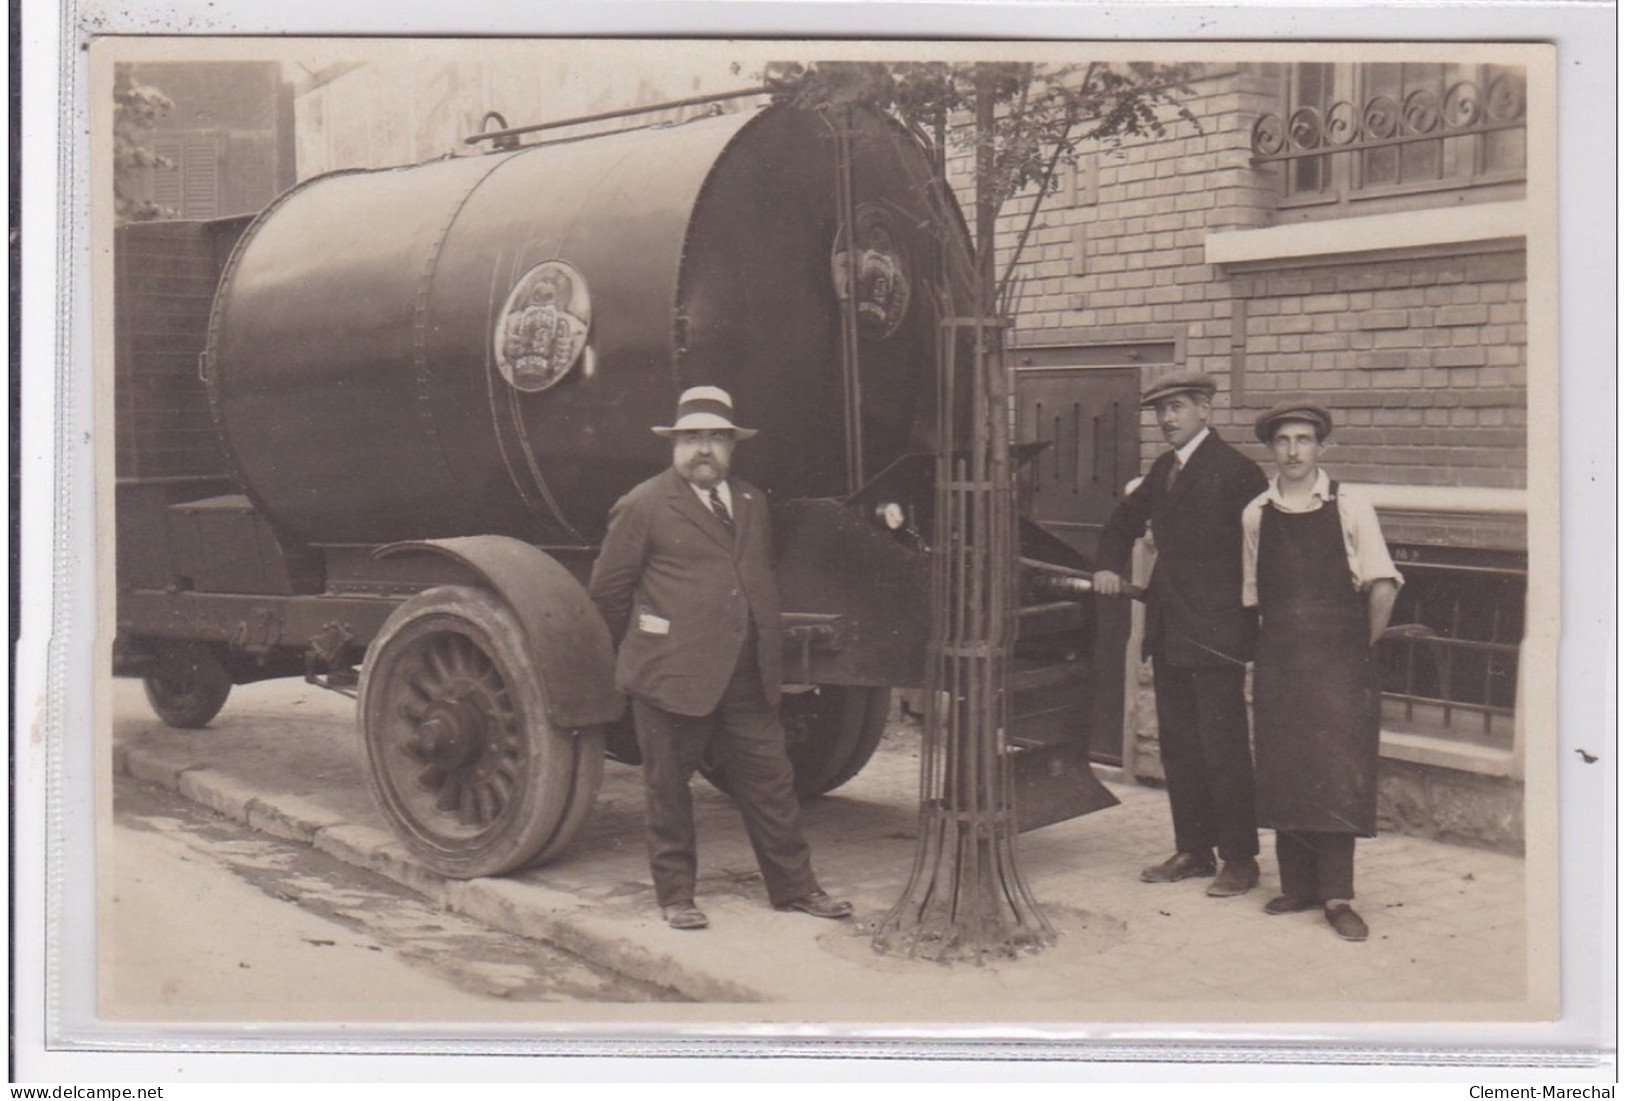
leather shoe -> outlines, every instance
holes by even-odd
[[[1176,882],[1187,878],[1211,876],[1215,874],[1216,866],[1211,857],[1205,858],[1193,854],[1180,852],[1161,863],[1143,869],[1139,875],[1142,882],[1153,883]]]
[[[1259,866],[1253,857],[1240,860],[1225,861],[1215,880],[1208,887],[1206,893],[1213,897],[1231,897],[1244,894],[1259,883]]]
[[[1267,902],[1263,908],[1264,913],[1271,915],[1279,915],[1306,911],[1319,905],[1319,901],[1312,898],[1303,898],[1287,895],[1280,895]]]
[[[693,930],[706,928],[709,924],[708,917],[690,902],[663,906],[661,909],[663,918],[670,927],[681,930]]]
[[[1325,913],[1326,919],[1338,936],[1347,941],[1361,942],[1366,940],[1369,932],[1367,924],[1348,904],[1342,904],[1332,908],[1326,908]]]
[[[835,900],[822,890],[818,890],[809,894],[775,906],[780,911],[800,911],[820,918],[835,919],[845,918],[853,913],[853,907],[850,902],[843,900]]]

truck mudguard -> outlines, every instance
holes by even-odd
[[[537,675],[542,678],[548,719],[558,727],[573,728],[611,723],[622,715],[626,703],[614,686],[614,652],[608,629],[584,588],[556,559],[530,544],[511,537],[486,535],[393,543],[376,550],[378,558],[412,554],[434,554],[454,560],[475,571],[511,607],[526,634]]]

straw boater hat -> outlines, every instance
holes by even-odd
[[[1331,435],[1333,424],[1331,413],[1322,406],[1304,401],[1297,401],[1280,404],[1260,414],[1255,423],[1255,433],[1260,442],[1269,444],[1280,424],[1291,421],[1305,422],[1313,426],[1317,439],[1323,441]]]
[[[702,430],[730,430],[737,439],[747,439],[757,435],[757,430],[738,426],[733,423],[733,405],[731,397],[726,391],[714,386],[697,386],[685,390],[679,398],[675,423],[669,426],[653,426],[652,432],[670,439],[680,432]]]
[[[1143,395],[1140,402],[1141,407],[1153,407],[1159,402],[1180,393],[1194,393],[1211,400],[1217,389],[1217,382],[1207,373],[1190,370],[1169,373],[1156,380]]]

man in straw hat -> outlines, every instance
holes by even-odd
[[[615,504],[589,589],[619,644],[616,687],[630,696],[645,777],[647,838],[657,898],[666,922],[676,929],[703,929],[709,920],[695,905],[696,848],[689,780],[707,753],[722,766],[740,810],[773,905],[826,918],[846,918],[852,905],[829,897],[814,879],[778,712],[782,660],[778,597],[770,560],[771,537],[764,493],[728,473],[734,447],[757,432],[734,424],[731,397],[718,387],[698,386],[681,394],[674,424],[652,429],[672,442],[672,467],[637,486]]]
[[[1143,656],[1153,661],[1159,748],[1170,801],[1176,853],[1141,872],[1141,880],[1157,884],[1213,875],[1207,894],[1220,898],[1246,893],[1258,880],[1253,774],[1244,689],[1246,666],[1251,658],[1254,620],[1241,601],[1241,511],[1267,482],[1259,467],[1220,439],[1209,426],[1216,382],[1205,373],[1182,371],[1163,376],[1142,396],[1141,407],[1151,407],[1171,449],[1159,456],[1139,485],[1119,502],[1101,536],[1094,587],[1102,596],[1120,593],[1134,542],[1150,527],[1158,556],[1147,589]]]
[[[1390,558],[1373,506],[1330,479],[1318,462],[1333,425],[1330,412],[1310,402],[1294,402],[1275,407],[1256,419],[1256,436],[1271,450],[1277,473],[1267,489],[1244,510],[1243,600],[1261,612],[1254,695],[1259,823],[1275,829],[1282,894],[1265,904],[1265,914],[1277,915],[1319,908],[1340,938],[1365,941],[1368,926],[1352,908],[1354,838],[1375,835],[1381,690],[1373,649],[1386,628],[1402,578]]]

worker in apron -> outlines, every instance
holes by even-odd
[[[1312,403],[1287,403],[1263,413],[1255,423],[1256,435],[1270,449],[1277,471],[1268,488],[1243,511],[1243,602],[1260,610],[1260,624],[1253,693],[1258,823],[1274,830],[1282,893],[1265,904],[1265,914],[1277,915],[1321,908],[1334,931],[1345,940],[1365,941],[1369,927],[1354,909],[1354,839],[1375,836],[1381,691],[1374,647],[1387,625],[1402,578],[1390,559],[1373,506],[1330,479],[1318,462],[1333,425],[1330,412]]]

